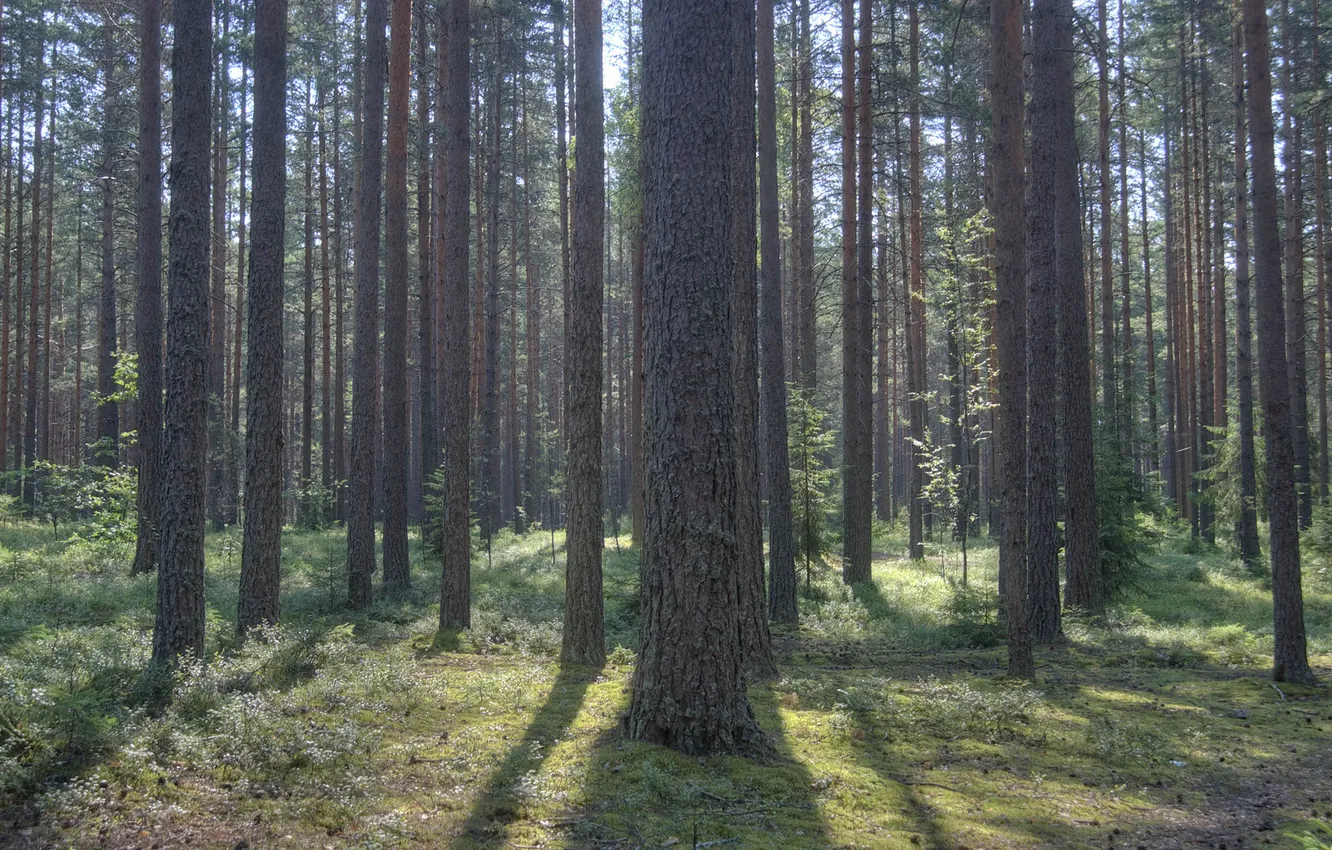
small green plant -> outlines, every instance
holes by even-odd
[[[1332,850],[1332,827],[1326,821],[1314,821],[1314,827],[1299,833],[1290,832],[1286,835],[1292,839],[1301,850]]]
[[[828,514],[831,507],[831,493],[834,483],[834,472],[826,463],[835,443],[836,433],[824,425],[826,414],[814,404],[811,390],[792,385],[788,411],[793,520],[797,556],[804,564],[807,591],[812,584],[814,565],[821,563],[828,546]]]

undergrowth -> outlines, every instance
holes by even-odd
[[[208,537],[208,661],[163,678],[146,675],[156,578],[127,575],[128,550],[12,520],[0,530],[0,829],[36,846],[136,845],[149,833],[167,845],[335,847],[657,846],[826,847],[1072,847],[1204,845],[1236,831],[1296,847],[1332,814],[1332,772],[1326,762],[1332,707],[1322,690],[1270,686],[1265,677],[1272,646],[1270,587],[1218,549],[1200,551],[1164,521],[1140,520],[1156,544],[1103,618],[1067,617],[1067,643],[1039,650],[1037,684],[1004,679],[994,546],[972,540],[964,585],[960,551],[940,543],[923,562],[876,555],[873,583],[844,587],[835,564],[820,564],[801,593],[801,626],[774,629],[781,679],[749,690],[754,710],[777,755],[767,762],[725,757],[697,760],[621,738],[637,644],[637,551],[608,539],[604,557],[609,665],[593,672],[557,665],[563,592],[563,535],[502,533],[475,560],[473,627],[445,651],[436,644],[438,569],[413,538],[414,592],[356,615],[341,606],[345,542],[340,531],[291,531],[283,539],[283,626],[261,631],[240,647],[232,635],[240,552],[234,531]],[[1306,615],[1313,661],[1326,678],[1332,665],[1332,588],[1321,553],[1311,553],[1306,565]],[[1254,787],[1295,789],[1277,819],[1222,823],[1208,812],[1243,808]],[[904,552],[895,528],[879,528],[876,551]]]

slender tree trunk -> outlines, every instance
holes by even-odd
[[[320,304],[321,373],[320,378],[321,406],[320,423],[321,475],[320,480],[323,493],[320,522],[328,522],[331,505],[327,501],[334,485],[333,468],[333,457],[332,374],[332,297],[330,251],[329,185],[326,128],[326,89],[321,85],[318,100],[319,115],[318,132],[319,208],[321,297]]]
[[[417,80],[416,115],[417,123],[417,238],[419,301],[419,347],[418,351],[420,423],[419,457],[422,491],[413,493],[413,500],[423,504],[424,488],[439,465],[437,392],[438,378],[436,327],[438,322],[436,298],[436,264],[432,234],[432,172],[434,168],[431,146],[432,125],[430,119],[431,87],[429,79],[428,27],[424,1],[416,14]]]
[[[34,466],[37,460],[37,438],[40,366],[39,345],[41,338],[40,320],[42,207],[41,188],[44,175],[44,148],[42,139],[43,109],[43,84],[44,44],[39,40],[36,53],[37,57],[33,149],[33,168],[30,186],[30,194],[32,211],[28,260],[30,266],[27,357],[28,363],[23,440],[23,503],[35,515],[37,493]]]
[[[232,497],[228,492],[227,470],[230,465],[230,438],[225,429],[227,352],[226,256],[227,252],[227,165],[229,98],[227,93],[229,77],[225,46],[229,38],[229,5],[216,3],[215,16],[222,19],[222,32],[216,52],[212,194],[212,215],[209,341],[207,373],[208,418],[207,509],[216,529],[224,528],[230,512],[227,506]]]
[[[162,307],[161,274],[162,259],[161,32],[161,0],[141,0],[139,30],[140,41],[138,203],[136,337],[139,365],[139,434],[140,460],[137,497],[137,543],[132,573],[143,573],[156,569],[157,561],[161,449],[162,439]]]
[[[1252,148],[1254,243],[1257,295],[1260,389],[1265,414],[1270,502],[1269,519],[1274,610],[1274,680],[1313,683],[1315,678],[1308,664],[1301,581],[1295,447],[1293,439],[1289,379],[1285,357],[1285,321],[1281,275],[1281,245],[1278,221],[1267,14],[1263,0],[1243,0],[1243,24],[1247,53],[1246,66],[1250,95],[1247,112]]]
[[[1110,424],[1110,433],[1114,433],[1118,415],[1114,352],[1113,283],[1111,248],[1111,178],[1109,160],[1110,117],[1109,84],[1109,49],[1107,0],[1098,0],[1098,108],[1099,120],[1098,143],[1098,162],[1100,217],[1099,247],[1101,294],[1101,340],[1100,367],[1102,383],[1102,399],[1105,421]]]
[[[1314,106],[1313,115],[1314,130],[1315,258],[1316,280],[1318,374],[1318,416],[1319,462],[1317,500],[1320,505],[1327,501],[1329,484],[1328,427],[1328,348],[1327,325],[1326,260],[1327,241],[1324,232],[1325,218],[1325,187],[1327,160],[1326,128],[1323,122],[1322,104],[1320,99]],[[1313,24],[1312,65],[1320,88],[1325,77],[1320,59],[1319,42],[1319,1],[1313,0]]]
[[[1003,536],[1000,543],[1007,562],[1006,597],[1010,676],[1034,678],[1031,637],[1028,627],[1026,539],[1026,355],[1026,260],[1024,246],[1022,23],[1021,0],[991,0],[991,95],[993,130],[994,183],[992,209],[996,247],[995,260],[1000,417],[997,439],[1003,507]]]
[[[334,126],[333,131],[333,231],[334,251],[336,258],[334,271],[335,281],[335,346],[334,350],[332,476],[334,518],[346,522],[346,476],[347,468],[346,445],[345,322],[345,270],[347,254],[344,247],[343,202],[342,190],[340,88],[335,85],[333,93]]]
[[[800,0],[800,55],[798,75],[800,82],[799,148],[797,154],[799,199],[798,260],[800,314],[799,369],[794,378],[800,386],[813,393],[817,383],[817,293],[814,275],[813,144],[813,71],[810,0]]]
[[[209,311],[209,209],[212,51],[211,4],[203,0],[174,0],[172,74],[173,101],[170,235],[168,269],[169,312],[167,334],[161,504],[161,544],[153,659],[158,664],[172,664],[181,654],[203,658],[205,617],[204,592],[205,472],[207,453],[207,388],[206,381]],[[265,26],[285,31],[266,19],[256,30],[265,33]]]
[[[1285,313],[1287,367],[1290,377],[1290,397],[1295,459],[1295,469],[1300,529],[1308,528],[1312,520],[1312,491],[1310,487],[1310,458],[1307,403],[1306,326],[1303,266],[1304,260],[1302,155],[1303,118],[1297,112],[1298,91],[1293,78],[1292,66],[1299,47],[1290,17],[1288,0],[1282,0],[1282,128],[1284,169]]]
[[[10,358],[11,288],[14,283],[12,278],[13,216],[14,149],[13,142],[14,109],[12,105],[6,111],[5,144],[5,176],[3,264],[3,277],[0,283],[0,301],[3,305],[0,309],[0,473],[8,470],[8,455],[10,384],[9,374]],[[80,233],[79,246],[81,271],[82,223],[80,219]]]
[[[1026,545],[1030,572],[1031,637],[1039,643],[1053,643],[1062,637],[1058,559],[1058,467],[1056,449],[1057,415],[1051,400],[1057,397],[1057,338],[1048,331],[1058,325],[1058,294],[1061,286],[1057,226],[1058,205],[1057,162],[1060,128],[1058,98],[1061,94],[1058,76],[1061,70],[1059,20],[1059,0],[1035,0],[1032,11],[1032,87],[1030,105],[1031,153],[1028,228],[1029,269],[1026,316],[1028,339],[1026,366],[1029,385],[1026,412],[1028,429]]]
[[[910,442],[904,453],[909,467],[909,554],[912,559],[924,559],[924,473],[918,447],[924,445],[927,413],[923,396],[926,390],[924,245],[921,140],[921,120],[919,52],[919,28],[917,3],[910,4],[910,74],[917,84],[912,86],[910,98],[909,161],[910,240],[909,259],[909,286],[907,304],[907,383]],[[1017,313],[1018,321],[1024,321],[1021,313]]]
[[[1144,297],[1144,339],[1146,351],[1146,389],[1148,413],[1148,437],[1146,471],[1150,473],[1158,470],[1160,466],[1157,384],[1156,343],[1153,325],[1153,303],[1151,269],[1151,238],[1148,227],[1146,131],[1141,129],[1139,141],[1140,161],[1140,185],[1141,193],[1140,204],[1143,247]]]
[[[392,0],[387,128],[388,132],[385,191],[385,264],[383,396],[384,512],[383,548],[384,592],[391,597],[403,594],[411,585],[408,545],[407,481],[410,449],[408,417],[407,341],[409,337],[408,305],[407,138],[409,110],[411,27],[411,0]]]
[[[104,466],[115,467],[119,465],[119,407],[114,399],[117,338],[117,307],[115,271],[115,234],[114,230],[116,123],[113,117],[120,110],[114,78],[116,57],[112,23],[108,20],[104,25],[103,81],[104,87],[101,163],[102,205],[100,322],[97,391],[101,399],[98,412],[98,440],[97,461]],[[23,229],[20,204],[19,233]],[[21,374],[21,357],[15,374]],[[16,463],[22,463],[16,452]]]
[[[860,0],[859,68],[855,64],[857,46],[853,39],[854,0],[843,2],[843,230],[843,284],[844,470],[844,540],[843,581],[851,584],[871,579],[873,454],[870,382],[871,367],[870,280],[872,276],[872,140],[870,56],[872,15],[869,0]]]
[[[578,155],[576,161],[572,250],[573,258],[567,337],[568,403],[566,421],[568,432],[568,499],[569,521],[564,633],[561,657],[563,661],[600,666],[605,660],[602,585],[602,444],[601,423],[604,238],[605,215],[601,0],[584,0],[575,7],[576,46],[575,63],[576,89],[575,114]]]
[[[497,49],[490,61],[493,74],[487,92],[487,117],[490,135],[484,172],[484,190],[478,181],[478,227],[482,219],[481,204],[486,203],[484,242],[478,238],[478,252],[484,247],[486,260],[484,266],[478,265],[477,311],[481,321],[477,364],[481,380],[479,392],[482,461],[480,474],[482,485],[478,509],[481,530],[489,551],[491,539],[500,526],[501,446],[498,375],[499,343],[499,255],[501,146],[503,89],[502,50]],[[502,21],[496,21],[496,44],[503,43]],[[478,179],[480,167],[478,155]]]
[[[353,399],[347,527],[349,582],[349,606],[358,611],[371,605],[371,580],[375,567],[375,497],[378,415],[379,257],[383,168],[384,81],[386,62],[386,0],[367,0],[365,57],[355,235],[355,261]]]
[[[231,419],[227,445],[226,486],[228,494],[227,505],[228,519],[235,521],[235,495],[240,489],[238,480],[240,465],[238,461],[241,417],[240,376],[243,370],[246,276],[248,267],[246,230],[249,201],[247,193],[247,122],[249,70],[242,52],[241,63],[239,142],[239,168],[237,198],[238,235],[237,244],[236,289],[232,346],[233,377],[230,407]]]
[[[1118,428],[1122,455],[1133,469],[1138,458],[1137,431],[1137,412],[1135,405],[1133,362],[1130,255],[1128,165],[1128,106],[1125,61],[1125,0],[1117,0],[1117,97],[1119,113],[1118,139],[1120,268],[1121,343],[1119,377],[1121,384],[1118,411],[1119,415]]]
[[[459,630],[470,626],[470,502],[469,498],[471,409],[469,403],[470,369],[468,342],[470,337],[468,169],[470,150],[468,120],[470,87],[470,0],[447,0],[446,17],[448,82],[443,106],[445,132],[440,142],[445,145],[446,195],[441,230],[444,256],[443,297],[446,385],[441,400],[444,434],[444,529],[442,545],[443,565],[440,614],[440,630]]]
[[[255,120],[254,127],[254,175],[248,309],[246,468],[244,483],[245,518],[242,555],[241,589],[236,628],[243,637],[248,629],[278,620],[282,518],[283,394],[283,263],[285,239],[286,170],[287,0],[259,0],[256,10]],[[311,276],[307,267],[306,299],[308,303]],[[310,379],[307,359],[306,383]]]
[[[56,120],[58,98],[54,86],[49,111],[48,145],[50,150],[46,160],[47,172],[45,176],[47,183],[46,193],[44,287],[45,304],[43,309],[42,360],[42,379],[41,402],[37,433],[37,459],[45,461],[53,460],[50,447],[51,429],[51,380],[52,364],[51,351],[52,337],[53,277],[55,262],[54,248],[55,184]],[[54,77],[56,56],[54,43],[51,50],[50,65]]]
[[[764,582],[763,533],[761,514],[759,441],[758,300],[756,253],[756,112],[755,89],[756,12],[753,0],[745,0],[731,5],[729,23],[732,50],[729,200],[732,261],[731,319],[734,345],[731,364],[735,397],[734,418],[736,494],[735,508],[736,564],[742,655],[747,672],[756,679],[771,679],[777,675],[768,623]]]
[[[1100,555],[1095,480],[1093,423],[1094,392],[1089,369],[1091,350],[1088,328],[1088,302],[1083,285],[1084,275],[1075,122],[1073,0],[1060,0],[1056,15],[1055,137],[1058,142],[1054,155],[1058,271],[1059,277],[1059,361],[1062,408],[1062,441],[1065,494],[1065,552],[1066,570],[1065,605],[1097,616],[1105,611],[1105,594]]]
[[[1236,304],[1236,336],[1235,367],[1240,454],[1240,514],[1236,529],[1237,546],[1242,560],[1250,570],[1259,568],[1261,556],[1257,524],[1257,496],[1254,430],[1250,312],[1250,279],[1247,210],[1247,139],[1244,66],[1244,27],[1238,21],[1233,28],[1232,66],[1233,72],[1232,84],[1235,118],[1234,175],[1235,210],[1234,237]]]
[[[302,134],[304,138],[302,171],[304,178],[303,243],[303,263],[302,274],[303,302],[302,367],[301,466],[298,500],[298,523],[310,528],[318,524],[317,501],[313,492],[314,393],[317,383],[315,375],[314,240],[313,158],[314,120],[309,101],[309,81],[305,92],[306,112]]]
[[[788,444],[787,397],[783,332],[779,220],[773,0],[758,0],[757,17],[758,125],[759,158],[758,163],[761,279],[760,300],[760,347],[762,364],[761,419],[767,444],[766,469],[768,488],[769,615],[775,622],[794,622],[798,617]]]

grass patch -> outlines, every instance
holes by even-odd
[[[1167,535],[1144,575],[1100,620],[1069,618],[1067,645],[1038,651],[1038,684],[1006,680],[995,596],[996,549],[972,540],[965,588],[958,551],[934,541],[924,563],[893,557],[906,548],[888,530],[877,541],[873,583],[842,587],[835,565],[821,567],[801,601],[802,625],[774,632],[782,679],[750,688],[755,713],[775,746],[772,759],[695,758],[626,741],[619,732],[635,661],[638,559],[625,540],[607,541],[605,590],[610,663],[600,672],[557,664],[563,592],[562,535],[501,536],[475,561],[473,629],[437,637],[438,570],[413,538],[414,590],[357,615],[342,608],[344,539],[340,531],[286,533],[283,556],[283,624],[237,648],[232,636],[240,558],[236,533],[208,537],[209,662],[166,682],[145,680],[156,579],[127,575],[128,551],[55,537],[48,529],[13,523],[0,529],[0,846],[443,847],[447,848],[654,846],[937,848],[1299,846],[1295,837],[1332,817],[1332,702],[1322,688],[1272,687],[1265,675],[1271,652],[1270,589],[1217,549],[1190,552],[1187,542]],[[1311,660],[1325,678],[1332,674],[1332,585],[1323,562],[1305,564]],[[175,695],[165,708],[152,698],[167,688]]]

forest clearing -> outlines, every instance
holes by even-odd
[[[1194,551],[1176,534],[1162,540],[1137,588],[1112,605],[1103,622],[1069,619],[1066,644],[1037,653],[1037,683],[1007,679],[995,612],[994,546],[974,552],[969,590],[960,585],[957,549],[922,562],[877,556],[874,583],[847,588],[824,566],[801,599],[802,625],[774,633],[780,679],[750,685],[750,700],[773,751],[764,757],[694,757],[627,741],[622,731],[637,625],[637,553],[608,539],[606,563],[609,664],[602,670],[558,663],[562,574],[552,566],[549,535],[503,536],[474,569],[474,626],[449,646],[436,646],[435,586],[423,570],[413,599],[379,603],[351,621],[340,607],[339,536],[291,532],[284,537],[284,626],[235,654],[230,623],[236,595],[235,534],[210,535],[208,604],[220,659],[185,676],[169,709],[150,717],[140,681],[149,651],[153,579],[101,568],[84,545],[65,546],[37,528],[0,528],[0,666],[7,681],[43,692],[22,718],[37,756],[20,776],[6,763],[6,849],[32,847],[533,847],[1034,848],[1039,847],[1298,848],[1294,835],[1332,821],[1332,699],[1325,689],[1269,682],[1270,604],[1262,581],[1216,550]],[[1320,564],[1306,587],[1312,664],[1332,675],[1332,573]]]

